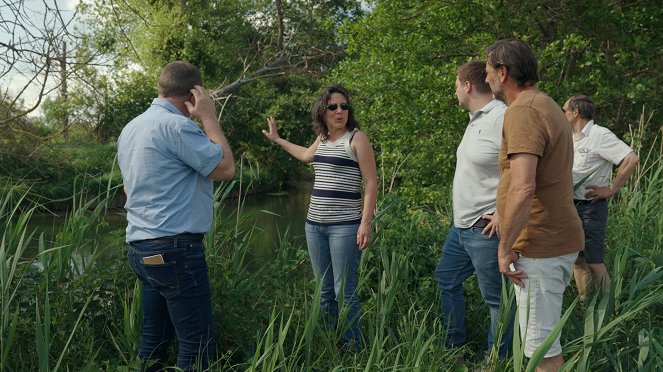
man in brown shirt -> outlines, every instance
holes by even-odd
[[[563,293],[571,278],[577,253],[583,249],[584,241],[582,227],[573,203],[572,167],[573,163],[573,143],[571,130],[561,108],[549,97],[537,89],[538,76],[536,59],[528,45],[520,40],[511,39],[498,41],[487,49],[486,80],[495,96],[507,103],[499,162],[500,176],[497,193],[497,211],[500,218],[500,241],[498,249],[499,270],[516,285],[516,299],[519,307],[521,336],[525,341],[525,356],[530,357],[549,335],[560,319]],[[540,371],[557,371],[564,361],[558,336],[537,368]]]

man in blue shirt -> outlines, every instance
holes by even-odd
[[[197,67],[187,62],[176,61],[164,66],[158,82],[158,96],[147,110],[127,124],[118,139],[118,159],[123,178],[127,201],[125,205],[128,223],[126,231],[129,264],[141,281],[143,326],[139,356],[144,363],[143,368],[150,371],[162,369],[172,337],[176,332],[179,342],[178,367],[187,371],[197,367],[206,369],[215,352],[215,341],[211,318],[211,296],[202,240],[212,223],[213,207],[213,180],[229,180],[233,178],[235,170],[232,152],[218,122],[212,97],[202,88],[202,77]],[[196,118],[203,126],[204,132],[190,118]]]

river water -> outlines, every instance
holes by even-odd
[[[243,228],[252,225],[256,226],[250,251],[251,258],[258,263],[267,261],[274,253],[280,236],[289,229],[288,238],[291,243],[305,247],[304,224],[312,185],[306,184],[284,192],[255,195],[250,195],[242,200],[242,214],[245,222]],[[122,209],[108,211],[98,231],[102,245],[115,244],[123,238],[126,225],[126,217]],[[35,238],[44,233],[46,241],[53,241],[53,235],[64,221],[64,216],[42,215],[34,215],[30,222],[31,228],[36,230]],[[239,200],[235,198],[224,200],[224,211],[228,211],[229,217],[235,220]],[[25,255],[30,256],[36,255],[37,246],[29,247]],[[118,249],[123,249],[125,245],[121,245]]]

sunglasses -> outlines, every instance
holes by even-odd
[[[338,104],[329,104],[325,106],[327,107],[326,108],[331,111],[336,111],[339,106]],[[341,110],[346,111],[350,109],[351,105],[347,103],[341,103],[340,106]]]

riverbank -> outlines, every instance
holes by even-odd
[[[310,182],[299,182],[284,191],[246,194],[240,198],[237,194],[229,196],[222,201],[223,208],[227,213],[225,218],[238,223],[241,230],[256,227],[252,242],[252,249],[248,252],[251,263],[248,267],[252,270],[257,270],[263,265],[275,254],[276,244],[285,233],[297,244],[305,243],[304,226],[312,185]],[[99,240],[101,245],[113,245],[113,249],[125,249],[124,245],[117,246],[118,237],[122,238],[126,225],[126,216],[122,206],[125,200],[123,194],[105,201],[105,212],[98,223],[99,227],[93,231],[89,231],[85,238],[89,243],[95,238]],[[36,237],[43,234],[45,241],[51,244],[56,241],[57,235],[62,225],[66,224],[69,209],[59,211],[52,211],[48,214],[36,213],[32,215],[28,227],[28,231],[34,231]],[[24,253],[24,258],[34,258],[38,253],[38,240],[33,240]],[[89,205],[90,209],[95,208],[101,200]],[[87,196],[94,201],[99,198]]]

